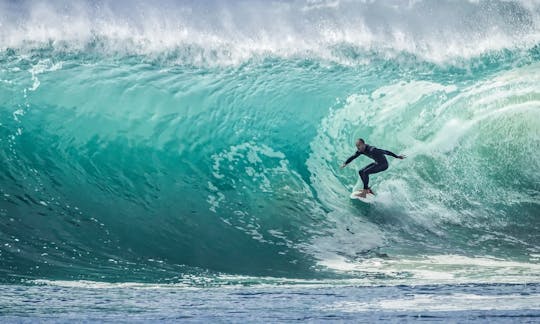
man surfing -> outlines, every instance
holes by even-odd
[[[367,145],[363,139],[359,138],[356,142],[357,152],[350,157],[341,165],[341,169],[347,166],[351,162],[359,156],[363,154],[370,158],[376,162],[370,164],[359,170],[359,174],[361,179],[363,183],[363,190],[356,196],[363,198],[365,198],[368,193],[373,194],[375,193],[368,187],[369,181],[369,174],[374,174],[386,170],[388,167],[388,162],[385,155],[389,155],[395,158],[403,159],[407,156],[401,155],[397,155],[389,151],[380,149],[373,146]]]

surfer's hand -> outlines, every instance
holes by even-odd
[[[343,164],[339,167],[342,169],[346,167],[348,165],[344,163],[345,164]]]
[[[407,157],[404,155],[400,155],[399,154],[398,159],[403,159]]]

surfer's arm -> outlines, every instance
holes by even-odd
[[[401,155],[397,155],[390,151],[386,150],[381,150],[385,155],[389,155],[395,158],[402,159],[406,156]]]
[[[356,150],[355,154],[354,154],[348,158],[342,166],[343,167],[344,167],[354,160],[355,159],[362,154],[361,152],[357,151]]]

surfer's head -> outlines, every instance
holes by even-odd
[[[359,139],[358,138],[356,142],[356,146],[358,150],[358,151],[362,152],[365,148],[366,145],[364,139],[360,138]]]

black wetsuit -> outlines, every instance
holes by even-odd
[[[398,158],[398,156],[390,151],[379,149],[373,146],[366,145],[363,152],[358,151],[353,155],[346,160],[345,164],[347,165],[352,161],[359,156],[363,154],[372,159],[376,161],[359,170],[359,174],[362,180],[364,185],[364,189],[369,189],[368,185],[369,183],[369,174],[374,174],[386,170],[388,167],[388,162],[385,155],[389,155],[395,158]]]

